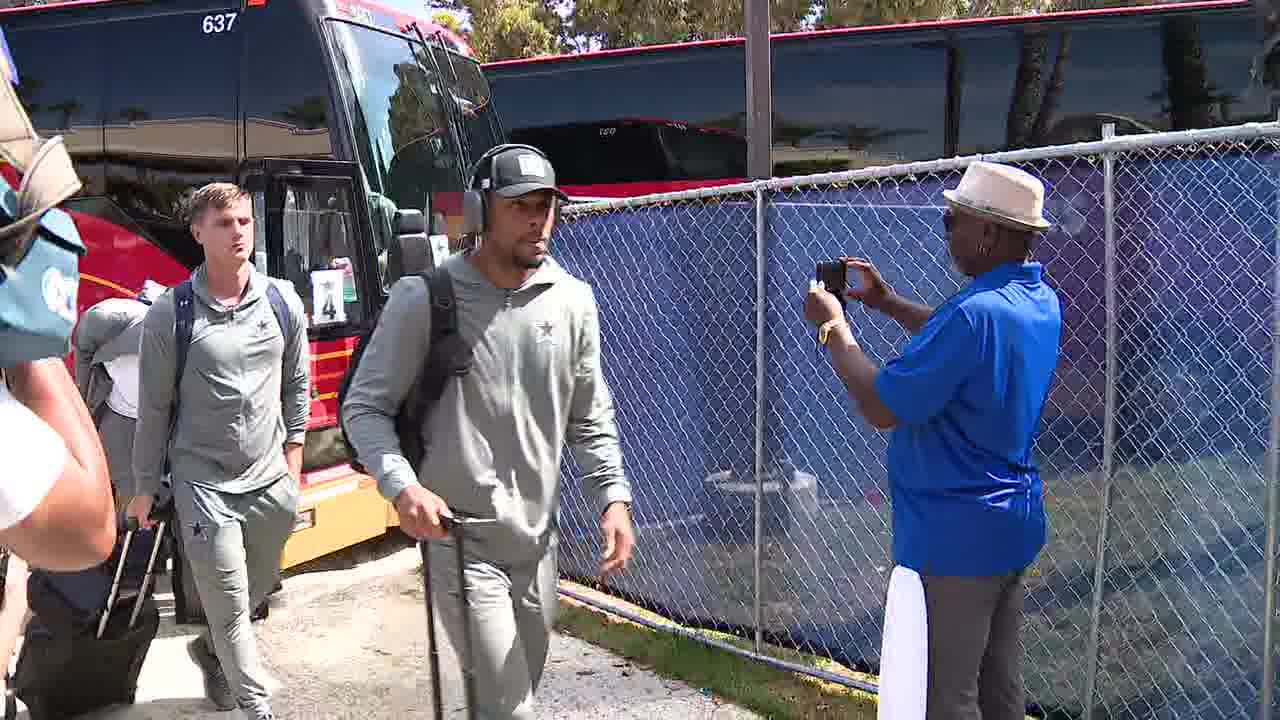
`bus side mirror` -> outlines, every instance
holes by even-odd
[[[396,211],[394,222],[395,235],[388,249],[387,266],[387,281],[388,287],[403,276],[418,274],[434,266],[431,245],[426,232],[425,215],[420,210],[402,209]]]

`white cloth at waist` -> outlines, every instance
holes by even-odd
[[[139,378],[139,354],[127,354],[105,362],[105,367],[113,382],[113,387],[107,399],[108,407],[118,414],[136,420],[138,416]]]

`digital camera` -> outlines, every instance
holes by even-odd
[[[816,264],[816,279],[823,283],[826,290],[836,296],[843,307],[846,301],[847,277],[847,266],[844,258],[831,261],[821,261]]]

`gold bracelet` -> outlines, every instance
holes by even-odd
[[[820,325],[818,332],[818,340],[820,344],[825,346],[829,339],[831,331],[836,327],[846,325],[845,321],[841,318],[834,318]]]

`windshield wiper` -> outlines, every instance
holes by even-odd
[[[424,36],[417,22],[409,23],[428,56],[432,65],[431,73],[444,85],[442,95],[447,95],[446,111],[454,128],[456,137],[465,162],[469,167],[474,161],[469,140],[465,128],[465,121],[452,89],[446,81],[433,49]],[[417,53],[413,52],[416,61],[425,73],[428,68],[422,67],[422,60],[417,57]],[[465,171],[460,166],[459,170],[464,173],[464,183],[466,182]]]
[[[505,139],[497,115],[492,106],[492,99],[491,88],[489,94],[485,101],[478,104],[473,104],[477,112],[489,105],[489,111],[485,114],[495,142],[502,143]],[[457,73],[452,60],[452,54],[445,48],[445,55],[449,63],[449,67],[456,87],[462,90],[463,84]],[[443,47],[444,39],[442,30],[437,29],[433,35],[437,38]],[[476,71],[480,76],[480,80],[484,82],[484,76],[477,67]]]

